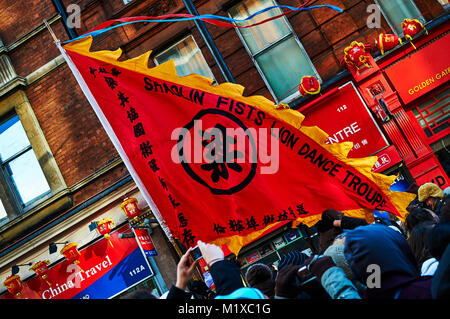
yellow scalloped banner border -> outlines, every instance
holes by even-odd
[[[386,195],[401,215],[397,217],[403,222],[407,215],[406,206],[417,196],[409,193],[390,191],[390,187],[397,176],[388,176],[370,171],[377,160],[376,156],[361,158],[348,158],[347,156],[354,144],[350,142],[327,144],[323,143],[329,135],[316,126],[308,127],[301,125],[305,117],[299,112],[289,108],[281,107],[263,96],[256,95],[250,96],[243,96],[245,88],[241,85],[232,83],[223,83],[212,87],[213,80],[200,75],[194,74],[181,77],[177,75],[173,59],[152,68],[148,68],[148,61],[152,50],[134,58],[122,61],[118,61],[122,54],[121,48],[114,51],[106,50],[91,52],[90,49],[93,41],[93,37],[89,36],[62,46],[64,49],[126,69],[156,78],[160,78],[173,83],[204,91],[209,93],[228,97],[256,107],[276,118],[286,122],[301,131],[342,162],[353,167],[379,186],[380,190]],[[244,236],[235,235],[218,239],[212,242],[218,245],[227,245],[230,250],[237,255],[241,247],[257,238],[269,228],[275,226],[272,224],[266,228]],[[370,209],[361,209],[342,211],[345,215],[351,217],[364,218],[369,222],[373,222],[373,215]],[[298,219],[293,223],[293,227],[301,223],[311,226],[321,219],[321,214]]]

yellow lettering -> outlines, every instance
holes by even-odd
[[[450,74],[450,67],[448,67],[443,70],[443,71],[438,73],[433,77],[430,78],[423,81],[419,84],[408,90],[409,95],[412,95],[429,86],[436,82],[434,81],[436,80],[440,80],[446,76]]]
[[[442,73],[442,77],[443,77],[449,74],[450,67],[445,69],[444,70]]]

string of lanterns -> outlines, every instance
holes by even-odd
[[[351,44],[344,49],[344,55],[340,62],[344,66],[357,71],[372,67],[369,62],[371,56],[371,52],[373,48],[370,43],[362,43],[354,40]],[[420,20],[414,19],[404,19],[401,25],[405,39],[411,44],[414,49],[417,49],[412,40],[416,36],[423,31],[426,35],[428,32]],[[381,33],[375,40],[375,46],[380,51],[382,55],[398,46],[404,44],[401,38],[394,34],[389,34]],[[299,93],[303,96],[319,94],[321,90],[320,83],[316,77],[308,75],[309,76],[303,76],[298,86]]]
[[[81,254],[78,249],[78,244],[73,242],[71,243],[65,241],[64,246],[60,251],[60,254],[64,256],[67,262],[77,265],[82,273],[84,270],[79,266]],[[22,282],[19,275],[15,274],[13,269],[13,274],[4,280],[3,285],[15,299],[21,299],[23,286]],[[122,210],[130,220],[137,221],[141,211],[139,208],[137,199],[133,198],[126,198],[121,204],[120,206]],[[94,225],[99,234],[106,238],[113,249],[114,247],[110,239],[110,234],[114,227],[114,223],[113,219],[109,218],[96,222],[92,222],[91,225]],[[36,275],[46,282],[49,287],[53,284],[48,279],[48,275],[50,260],[37,261],[29,270],[34,271]],[[64,244],[62,243],[52,243],[56,250],[56,244]],[[16,267],[18,273],[18,268],[16,264],[14,267]],[[52,249],[50,249],[50,253],[52,253]]]
[[[367,59],[369,58],[372,47],[369,45],[354,41],[351,45],[344,50],[344,56],[340,64],[346,64],[350,68],[356,68],[357,71],[363,66],[370,68],[372,67],[367,63]],[[420,20],[414,19],[404,19],[401,25],[405,39],[410,42],[410,43],[415,50],[417,49],[413,42],[412,43],[413,38],[423,31],[428,35],[428,32]],[[375,41],[375,45],[380,51],[383,56],[386,52],[393,49],[397,46],[403,44],[403,40],[394,34],[387,34],[381,33]]]

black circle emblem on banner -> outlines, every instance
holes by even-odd
[[[205,109],[197,113],[190,122],[185,125],[178,138],[177,146],[178,152],[182,166],[186,172],[192,179],[210,189],[213,194],[220,195],[230,195],[240,191],[249,184],[256,174],[257,162],[255,157],[257,153],[256,144],[252,135],[242,121],[234,115],[223,110],[215,109]],[[191,141],[187,142],[186,135],[190,138],[196,134],[200,134],[202,141],[202,150],[204,151],[209,146],[209,152],[213,155],[214,159],[207,162],[197,163],[187,159],[185,147],[191,147]],[[227,135],[228,129],[243,130],[246,142],[249,147],[244,150],[239,149],[235,137]],[[216,136],[207,142],[202,138],[207,135],[206,131],[195,132],[196,127],[195,125],[200,119],[203,126],[205,123],[208,129],[213,128],[216,132],[220,132],[220,138]],[[233,160],[230,161],[224,160],[230,153]],[[244,159],[244,163],[238,163],[234,161],[239,158]],[[245,158],[255,158],[253,161],[245,162]],[[220,147],[210,147],[216,143],[220,143]],[[202,159],[204,154],[202,151]]]

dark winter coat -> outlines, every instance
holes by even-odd
[[[438,268],[433,278],[432,283],[432,294],[434,299],[450,299],[450,244],[448,244],[440,260]]]
[[[370,225],[358,227],[353,230],[346,233],[345,247],[344,252],[348,263],[355,275],[355,278],[364,284],[368,284],[367,278],[375,273],[369,265],[378,265],[380,272],[380,286],[377,288],[368,288],[362,298],[409,299],[431,299],[431,282],[432,276],[420,277],[420,273],[413,254],[406,240],[403,235],[387,226],[380,224],[372,224]]]

